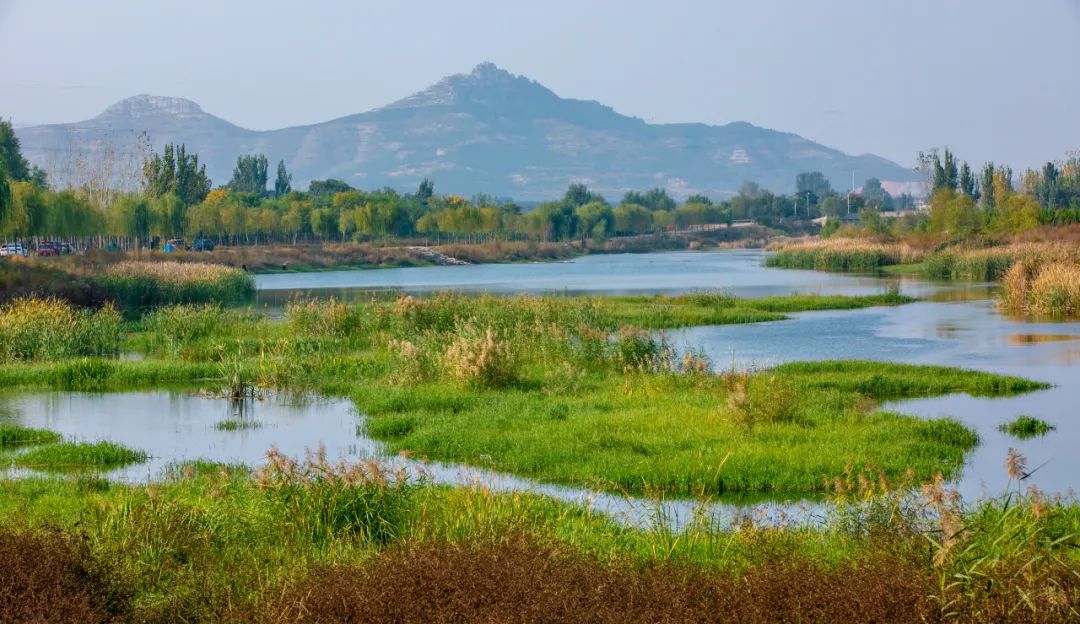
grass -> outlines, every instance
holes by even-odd
[[[998,430],[1005,433],[1022,440],[1043,436],[1057,428],[1040,419],[1027,415],[1020,415],[1015,419],[1007,423],[1003,423],[998,426]]]
[[[459,461],[551,481],[634,493],[661,492],[681,496],[768,493],[778,496],[825,492],[829,476],[841,473],[847,465],[872,465],[889,479],[899,479],[910,470],[924,481],[936,473],[953,474],[978,438],[963,426],[948,419],[926,421],[873,409],[874,400],[957,392],[996,395],[1039,387],[1031,382],[981,373],[853,361],[817,373],[792,366],[749,378],[751,405],[759,425],[749,427],[728,399],[732,393],[722,378],[690,379],[683,377],[652,378],[641,376],[613,380],[587,375],[577,380],[573,391],[555,401],[541,389],[518,388],[513,390],[465,393],[438,382],[405,390],[365,385],[351,395],[368,417],[368,434],[385,441],[390,449],[439,460]]]
[[[862,239],[842,238],[801,240],[774,245],[776,252],[766,258],[766,265],[771,267],[841,272],[875,273],[883,267],[894,265],[903,265],[919,262],[925,257],[925,253],[904,243],[880,243]]]
[[[446,488],[411,482],[376,464],[329,465],[316,455],[297,463],[273,454],[266,467],[252,475],[208,466],[162,484],[131,486],[56,478],[0,481],[0,551],[6,554],[0,591],[8,591],[4,609],[65,609],[72,596],[86,596],[104,622],[109,617],[127,621],[537,621],[608,621],[734,621],[895,622],[1070,621],[1080,607],[1074,550],[1080,527],[1080,507],[1033,493],[1007,492],[977,505],[963,505],[937,482],[923,491],[885,491],[874,481],[852,481],[824,506],[821,526],[756,524],[751,516],[736,530],[711,523],[706,516],[675,532],[662,520],[639,529],[616,525],[600,512],[528,494],[497,494],[476,488]],[[55,560],[64,564],[49,574],[33,573]],[[1023,458],[1013,456],[1014,469],[1022,469]],[[60,570],[82,571],[71,578]]]
[[[1003,282],[1002,304],[1006,309],[1015,313],[1041,318],[1061,319],[1080,318],[1080,263],[1055,262],[1041,263],[1037,260],[1026,259],[1018,262],[1006,273]]]
[[[144,461],[150,457],[142,451],[134,450],[112,442],[100,441],[96,442],[62,442],[38,447],[16,455],[13,459],[16,466],[37,470],[56,471],[106,470]]]
[[[956,471],[977,439],[973,433],[951,420],[923,420],[876,410],[876,400],[956,392],[995,395],[1027,391],[1044,386],[1019,379],[951,369],[855,362],[784,366],[768,372],[714,374],[706,357],[692,352],[676,354],[662,337],[633,327],[676,327],[699,322],[747,322],[748,318],[778,318],[791,311],[901,304],[911,300],[894,292],[864,297],[799,296],[744,300],[715,292],[674,297],[467,297],[444,294],[427,299],[399,298],[348,306],[334,302],[290,304],[283,320],[272,321],[244,312],[201,306],[167,308],[148,315],[129,341],[142,346],[150,359],[138,362],[75,360],[51,364],[0,367],[0,383],[94,390],[191,382],[214,388],[241,382],[244,388],[306,388],[351,398],[366,415],[366,429],[394,451],[488,467],[548,481],[636,493],[655,492],[683,496],[819,496],[847,464],[870,465],[892,480],[911,470],[922,480]]]
[[[219,431],[230,431],[251,430],[263,427],[261,422],[248,419],[233,418],[221,421],[215,424],[215,428]]]
[[[867,298],[795,297],[746,301],[715,293],[660,298],[466,297],[446,294],[356,304],[296,302],[278,320],[212,306],[168,307],[127,325],[123,345],[146,353],[144,362],[81,357],[0,365],[0,383],[7,387],[110,389],[183,384],[219,388],[235,377],[247,384],[351,397],[366,414],[366,431],[395,451],[661,499],[678,495],[701,497],[697,512],[678,530],[661,510],[641,527],[620,525],[599,510],[529,493],[498,494],[480,487],[437,487],[378,461],[333,464],[318,450],[302,460],[271,451],[266,464],[255,470],[198,462],[173,467],[164,481],[134,487],[63,469],[53,476],[0,480],[0,548],[8,563],[0,583],[10,613],[59,613],[70,597],[86,597],[78,620],[268,622],[359,618],[365,621],[699,620],[792,621],[1048,622],[1074,620],[1080,609],[1077,556],[1080,510],[1074,503],[1021,491],[1019,480],[1003,497],[967,507],[943,486],[978,438],[950,419],[922,420],[877,409],[879,400],[959,392],[996,396],[1045,388],[1039,382],[972,371],[871,362],[794,363],[762,371],[716,371],[701,353],[676,353],[654,329],[696,322],[746,322],[747,317],[780,318],[793,311],[905,303],[895,292]],[[750,513],[736,528],[710,515],[708,504],[730,495],[776,498],[809,496],[820,502],[820,524],[761,523]],[[54,443],[12,457],[66,468],[139,455],[113,445]],[[39,535],[58,530],[62,544],[82,544],[67,560]],[[1012,455],[1009,470],[1022,477],[1023,459]],[[55,557],[60,567],[34,567]]]
[[[109,356],[118,353],[121,316],[110,305],[96,311],[76,309],[57,299],[22,298],[0,305],[0,361],[8,362],[15,361],[55,360],[84,356]]]
[[[215,264],[199,263],[126,261],[108,267],[97,280],[108,290],[113,293],[126,310],[141,311],[169,304],[216,303],[234,303],[248,301],[255,293],[254,280],[244,271]]]
[[[50,444],[60,441],[61,437],[58,433],[46,429],[32,428],[14,424],[6,423],[0,423],[0,447],[9,446],[44,444]]]

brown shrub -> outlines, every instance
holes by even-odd
[[[741,575],[668,566],[637,570],[627,565],[604,565],[589,557],[518,538],[498,543],[426,544],[384,553],[364,567],[327,567],[315,573],[302,585],[285,592],[269,618],[275,622],[363,623],[456,622],[599,622],[658,622],[819,623],[922,622],[931,616],[931,606],[925,597],[932,582],[924,571],[897,556],[882,555],[829,570],[792,554],[770,556]]]
[[[45,534],[15,533],[0,529],[0,624],[19,623],[81,624],[118,621],[119,603],[108,596],[108,584],[92,571],[85,548],[58,534]]]

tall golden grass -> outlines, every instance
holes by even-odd
[[[1002,301],[1004,307],[1014,312],[1029,315],[1059,318],[1080,318],[1080,264],[1070,262],[1054,261],[1043,263],[1035,259],[1024,259],[1014,264],[1004,277]]]

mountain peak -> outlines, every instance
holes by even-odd
[[[198,104],[190,100],[182,98],[141,94],[121,100],[110,106],[102,113],[101,117],[143,117],[165,115],[183,117],[201,116],[205,113]]]
[[[556,95],[545,87],[526,77],[514,74],[490,62],[482,62],[474,67],[469,74],[462,73],[446,76],[428,88],[390,104],[384,108],[393,109],[483,103],[490,104],[492,100],[498,101],[515,100],[519,103],[530,98],[557,99]]]

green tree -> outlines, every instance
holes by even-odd
[[[29,164],[23,156],[19,140],[10,121],[0,119],[0,164],[4,169],[6,178],[15,181],[21,181],[30,179],[31,171]]]
[[[275,196],[280,198],[291,191],[291,187],[292,175],[287,172],[284,161],[280,160],[277,166],[277,173],[274,186],[275,190]]]
[[[811,204],[816,205],[819,199],[824,197],[832,192],[831,186],[828,180],[822,172],[818,171],[799,173],[796,178],[796,193],[801,197],[805,197],[808,192],[811,196]]]
[[[711,199],[704,195],[700,194],[694,194],[687,198],[685,204],[693,204],[712,205],[713,203]]]
[[[654,226],[652,213],[642,206],[635,204],[627,204],[623,203],[613,209],[614,224],[615,230],[618,234],[631,235],[644,234],[652,231]]]
[[[959,181],[959,188],[960,192],[974,199],[978,200],[978,190],[976,184],[976,178],[966,161],[960,166]]]
[[[991,161],[984,164],[979,176],[980,198],[981,196],[982,207],[989,210],[993,210],[995,206],[994,199],[994,186],[995,166]]]
[[[264,155],[243,155],[238,157],[229,185],[233,192],[252,193],[262,197],[266,195],[266,191],[268,179],[268,161]]]
[[[576,183],[570,185],[564,195],[563,200],[564,204],[571,209],[575,209],[586,204],[596,201],[603,202],[603,198],[594,194],[588,189],[586,185],[580,183]]]
[[[10,185],[7,177],[6,164],[0,160],[0,232],[6,224],[8,217],[14,212],[13,201]]]
[[[327,179],[325,180],[312,180],[309,184],[308,194],[313,197],[332,197],[339,193],[356,190],[348,184],[340,180],[334,179]]]
[[[416,195],[417,200],[423,207],[427,207],[434,193],[434,182],[426,178],[420,182]]]
[[[605,239],[615,232],[615,219],[612,209],[605,203],[595,200],[578,207],[575,211],[577,222],[578,237],[582,240],[589,237],[599,241]]]
[[[169,143],[164,148],[162,154],[154,154],[143,163],[144,190],[152,198],[159,198],[169,194],[175,195],[184,206],[192,206],[203,201],[212,187],[212,182],[207,175],[205,165],[200,165],[197,153],[187,154],[185,144],[176,145]]]

